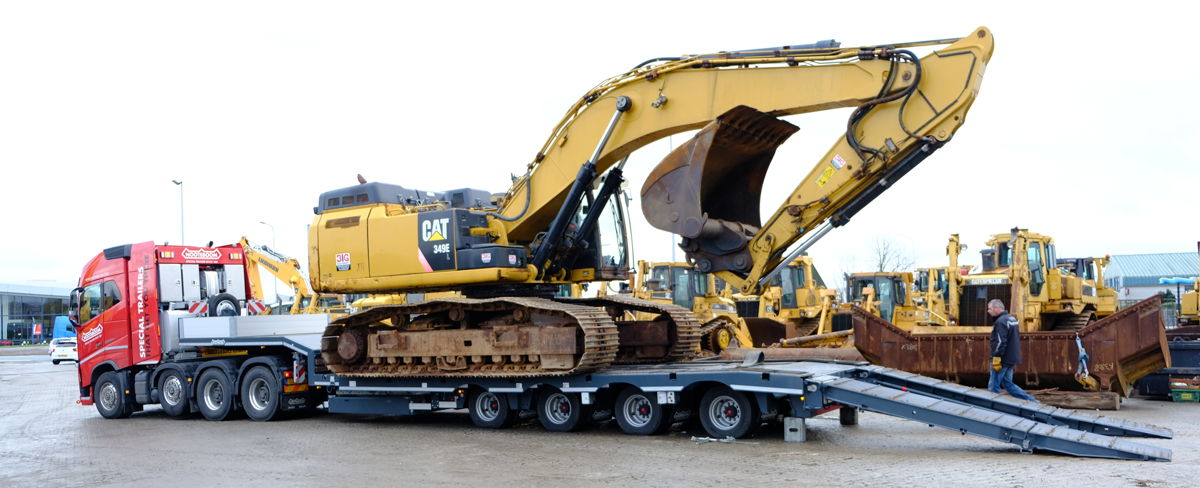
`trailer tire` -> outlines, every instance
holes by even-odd
[[[221,421],[230,417],[234,410],[233,387],[228,377],[222,369],[216,367],[205,370],[200,376],[197,386],[196,403],[199,411],[205,419],[213,421]]]
[[[239,316],[241,313],[241,308],[236,297],[226,292],[210,297],[208,301],[208,315],[213,317],[222,316]]]
[[[183,377],[182,373],[176,370],[168,370],[160,376],[158,385],[159,397],[159,402],[164,412],[170,417],[179,418],[183,417],[189,413],[189,396],[186,382]]]
[[[477,427],[496,429],[511,426],[515,421],[518,415],[510,408],[507,395],[494,393],[481,388],[472,390],[468,396],[467,405],[471,420]]]
[[[568,432],[580,429],[591,416],[590,407],[583,405],[579,393],[565,393],[553,388],[546,388],[538,397],[537,410],[539,421],[546,430],[558,432]]]
[[[94,403],[98,411],[104,418],[111,419],[127,418],[132,414],[133,407],[123,389],[117,372],[109,371],[101,375],[93,387]]]
[[[650,435],[663,433],[670,429],[671,421],[674,416],[673,410],[670,405],[657,404],[652,398],[637,387],[630,386],[623,389],[618,395],[613,405],[613,414],[617,423],[623,432],[632,435]]]
[[[251,368],[243,377],[240,396],[243,409],[247,416],[254,421],[268,421],[275,417],[280,410],[281,402],[281,387],[277,378],[265,367],[259,366]]]
[[[756,404],[745,393],[732,390],[726,386],[715,386],[706,391],[702,398],[698,408],[698,412],[703,429],[712,437],[720,439],[728,437],[740,438],[752,435],[757,431],[761,424],[761,418]]]

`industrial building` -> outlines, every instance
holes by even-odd
[[[26,284],[14,284],[0,283],[0,343],[41,342],[51,337],[55,317],[67,315],[69,295],[72,289],[64,286]]]

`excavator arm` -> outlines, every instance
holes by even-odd
[[[318,313],[315,309],[318,302],[301,270],[299,263],[295,258],[290,258],[264,246],[256,246],[251,244],[245,236],[239,241],[245,253],[248,266],[247,272],[253,293],[257,296],[264,296],[261,287],[261,270],[265,270],[271,275],[290,286],[294,293],[294,301],[290,310],[290,314],[309,313]],[[305,308],[303,304],[305,298],[309,298],[309,307]]]
[[[702,128],[695,138],[675,150],[651,175],[642,190],[644,215],[651,224],[684,237],[682,246],[701,271],[714,272],[746,293],[756,292],[781,265],[791,260],[784,252],[804,236],[843,223],[955,134],[975,96],[994,45],[990,31],[980,27],[965,38],[870,47],[840,48],[834,43],[681,57],[651,62],[598,85],[570,109],[528,168],[506,194],[495,216],[501,221],[508,241],[533,243],[533,265],[543,270],[552,267],[556,246],[562,248],[570,218],[578,211],[583,193],[609,168],[609,179],[620,179],[620,163],[637,148],[671,134]],[[837,108],[854,108],[845,133],[764,224],[760,223],[757,197],[775,148],[798,129],[776,117]],[[908,48],[941,45],[945,46],[920,59]]]

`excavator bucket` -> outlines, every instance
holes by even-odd
[[[671,152],[650,174],[641,191],[642,211],[648,222],[657,228],[677,234],[698,248],[718,254],[725,254],[739,250],[760,226],[759,201],[763,180],[777,147],[798,130],[796,126],[746,106],[738,106],[721,115],[698,132],[694,137]]]

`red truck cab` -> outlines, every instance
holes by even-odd
[[[246,273],[244,253],[239,245],[208,247],[156,245],[151,241],[108,248],[90,260],[83,269],[78,286],[71,294],[69,318],[77,330],[81,404],[92,405],[97,395],[130,395],[129,377],[140,369],[151,369],[163,359],[162,318],[168,310],[208,316],[239,316],[246,302],[252,298]],[[105,373],[114,373],[101,392],[93,392],[93,388]]]

